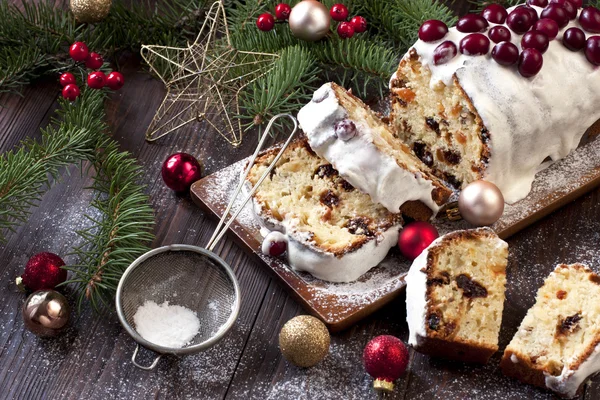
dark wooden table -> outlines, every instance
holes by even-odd
[[[15,288],[14,278],[21,274],[27,259],[36,252],[49,251],[65,256],[78,240],[74,232],[88,225],[83,215],[90,210],[91,191],[85,189],[91,181],[74,168],[44,196],[41,207],[34,210],[29,223],[10,234],[0,253],[0,399],[132,399],[136,398],[251,399],[374,399],[379,397],[370,389],[372,380],[363,369],[361,357],[365,344],[376,335],[391,334],[407,340],[404,298],[400,297],[380,311],[348,330],[333,336],[330,354],[320,365],[310,369],[301,369],[287,363],[278,350],[277,339],[282,324],[303,311],[262,266],[254,262],[230,240],[222,241],[217,250],[233,267],[241,285],[242,303],[239,320],[225,339],[205,353],[184,358],[166,357],[154,372],[140,371],[129,362],[135,343],[123,330],[114,314],[97,316],[87,308],[73,319],[70,329],[57,339],[40,339],[24,329],[20,309],[25,297]],[[179,151],[192,153],[204,161],[207,173],[212,173],[248,155],[254,147],[257,138],[249,134],[240,148],[234,149],[212,132],[193,126],[153,144],[145,143],[144,133],[164,94],[162,84],[141,72],[138,58],[131,56],[122,68],[127,85],[106,104],[111,129],[122,148],[133,153],[144,168],[143,176],[157,219],[155,247],[173,243],[204,245],[217,224],[194,205],[188,196],[177,196],[165,187],[160,176],[160,166],[167,155]],[[501,350],[508,343],[528,308],[533,304],[535,291],[557,263],[585,262],[597,271],[600,267],[600,189],[578,200],[510,239],[509,285],[501,335]],[[498,368],[500,352],[484,368],[437,360],[411,351],[409,370],[397,383],[395,393],[383,397],[391,399],[550,399],[555,397],[544,391],[517,383],[502,376]],[[25,89],[22,96],[0,95],[0,151],[5,152],[26,138],[37,138],[55,109],[59,87],[55,81],[41,81]],[[600,379],[595,379],[585,390],[584,399],[600,399]]]

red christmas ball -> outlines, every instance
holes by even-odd
[[[110,73],[106,79],[106,85],[111,89],[116,91],[117,90],[121,89],[124,85],[125,84],[123,75],[120,72],[114,71]]]
[[[85,62],[86,67],[90,69],[99,69],[103,64],[103,59],[101,55],[95,52],[91,52]]]
[[[175,153],[167,158],[162,167],[162,176],[165,183],[169,188],[176,192],[184,192],[188,190],[193,183],[201,178],[202,167],[198,161],[192,155],[185,153]]]
[[[95,71],[88,74],[87,80],[87,84],[90,88],[95,89],[102,89],[106,84],[106,75],[101,71]]]
[[[355,31],[353,25],[349,22],[342,22],[338,25],[337,30],[337,32],[339,36],[343,39],[350,38],[354,35]]]
[[[390,335],[382,335],[374,338],[368,343],[363,352],[363,363],[366,370],[374,379],[374,389],[392,392],[393,389],[393,382],[399,378],[405,371],[408,365],[409,359],[409,353],[403,342],[399,339]]]
[[[21,277],[23,285],[30,291],[36,291],[44,289],[53,289],[58,285],[66,281],[67,277],[67,270],[60,268],[66,264],[58,255],[47,252],[42,252],[31,257],[26,264],[24,272]]]
[[[71,57],[73,60],[81,62],[86,60],[89,54],[89,52],[88,48],[86,44],[82,42],[76,42],[71,45],[69,49],[69,53]]]
[[[75,101],[78,96],[79,98],[80,92],[80,91],[79,87],[75,84],[68,84],[63,88],[62,93],[63,98],[67,99],[71,101]]]
[[[333,20],[338,21],[346,21],[347,18],[349,14],[348,8],[343,4],[339,3],[333,5],[330,10],[330,15]]]
[[[262,13],[264,14],[259,15],[258,20],[257,18],[256,24],[259,30],[264,31],[268,31],[272,30],[275,24],[275,20],[273,16],[271,14],[267,13]]]
[[[435,239],[439,237],[439,234],[436,228],[431,224],[427,222],[421,222],[419,221],[410,223],[404,227],[404,228],[400,233],[398,241],[398,245],[402,254],[407,258],[412,260],[418,257],[424,249],[428,247]]]
[[[276,6],[275,11],[275,15],[278,20],[286,20],[288,19],[291,12],[291,6],[285,3],[281,3]]]
[[[361,16],[354,16],[350,21],[354,29],[355,33],[361,33],[366,31],[367,27],[367,19]]]
[[[66,73],[61,74],[59,80],[62,87],[66,86],[70,84],[76,84],[76,80],[75,76],[72,73],[68,72],[64,72]]]

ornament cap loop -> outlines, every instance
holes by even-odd
[[[377,379],[373,381],[373,386],[376,391],[387,392],[392,392],[394,388],[394,386],[393,382],[388,381],[381,379]]]

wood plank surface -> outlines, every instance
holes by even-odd
[[[286,290],[228,237],[215,249],[233,268],[240,282],[242,297],[240,316],[234,328],[218,345],[204,353],[181,358],[165,357],[154,372],[139,371],[129,362],[135,343],[122,329],[114,314],[95,315],[87,308],[76,314],[68,331],[56,339],[40,339],[24,330],[20,309],[25,297],[14,288],[13,279],[20,274],[29,256],[41,251],[56,252],[72,263],[73,257],[66,255],[77,241],[74,231],[87,225],[83,214],[90,211],[90,178],[81,176],[77,168],[71,168],[71,173],[46,194],[40,207],[34,209],[30,221],[8,236],[8,242],[0,248],[0,399],[377,399],[554,399],[552,394],[504,378],[497,369],[499,354],[484,368],[435,360],[411,351],[410,370],[397,382],[394,394],[379,397],[370,389],[371,379],[362,368],[361,355],[365,344],[375,335],[392,334],[406,340],[408,335],[402,296],[348,330],[332,336],[331,352],[321,365],[303,370],[288,364],[282,357],[277,346],[278,332],[285,322],[304,311]],[[178,196],[165,188],[160,177],[160,165],[168,154],[185,150],[203,160],[207,173],[212,173],[250,154],[256,142],[252,133],[246,136],[243,146],[234,150],[222,139],[200,125],[187,127],[177,134],[153,144],[144,142],[144,132],[164,94],[161,84],[140,71],[138,57],[126,57],[122,69],[128,84],[106,104],[111,129],[122,148],[133,152],[145,170],[141,180],[146,184],[157,218],[155,247],[173,242],[204,246],[216,224],[192,202],[189,196]],[[507,344],[528,308],[533,304],[535,291],[556,263],[581,261],[590,264],[597,272],[600,268],[600,191],[596,190],[569,204],[509,239],[510,251],[508,279],[518,283],[518,289],[508,291],[501,337],[501,349]],[[7,151],[25,137],[39,137],[39,128],[47,124],[60,89],[54,79],[34,83],[23,91],[24,96],[0,95],[0,151]],[[582,398],[592,400],[600,397],[600,379],[594,379]],[[468,2],[455,2],[455,7],[463,11],[469,8]]]

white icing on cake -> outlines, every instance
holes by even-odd
[[[314,93],[313,100],[302,108],[298,114],[298,121],[307,138],[312,149],[320,156],[330,162],[343,178],[359,190],[370,195],[373,201],[386,207],[390,212],[398,213],[402,205],[408,201],[419,200],[428,206],[436,214],[439,207],[432,198],[433,184],[419,173],[412,172],[398,166],[394,158],[383,153],[374,145],[372,137],[373,133],[370,127],[362,121],[354,121],[358,132],[352,139],[345,141],[337,138],[335,132],[335,123],[347,117],[347,112],[339,103],[331,84],[327,83]]]
[[[548,388],[561,394],[566,397],[571,398],[575,397],[578,389],[583,382],[591,375],[599,371],[600,371],[600,343],[585,361],[581,364],[577,370],[571,370],[568,366],[571,362],[571,360],[564,366],[561,374],[557,376],[553,376],[545,372],[545,383]]]
[[[549,166],[551,162],[545,162],[546,158],[556,161],[565,157],[577,147],[585,131],[600,118],[600,68],[593,66],[586,58],[583,51],[571,52],[562,43],[563,34],[567,28],[580,25],[577,19],[571,21],[550,44],[548,50],[543,54],[544,64],[539,74],[531,78],[524,78],[518,72],[516,66],[505,67],[498,64],[491,58],[491,50],[495,44],[490,41],[490,52],[484,56],[468,56],[460,54],[446,64],[437,66],[433,65],[433,52],[440,43],[449,40],[458,46],[461,39],[469,34],[459,32],[453,27],[441,41],[429,43],[418,40],[413,47],[419,55],[424,66],[428,66],[432,73],[431,87],[435,88],[441,81],[452,86],[454,75],[473,104],[491,135],[491,155],[484,177],[499,187],[508,203],[514,203],[528,195],[536,172]],[[511,41],[521,49],[521,36],[511,30]],[[540,15],[543,8],[533,7]]]

